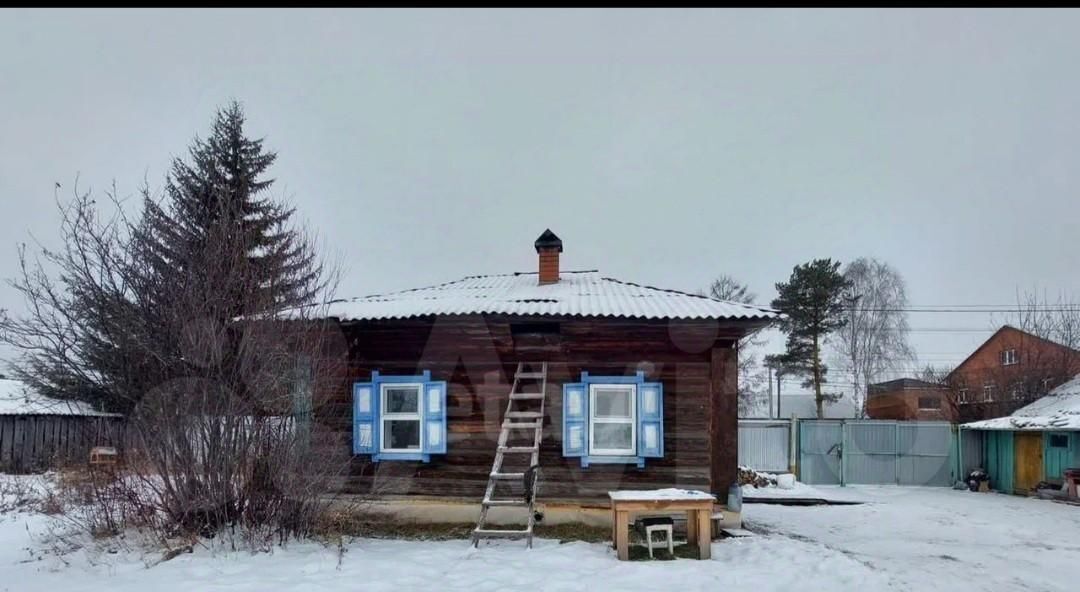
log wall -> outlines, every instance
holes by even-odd
[[[745,327],[707,322],[650,321],[618,319],[544,318],[545,335],[530,335],[522,326],[534,320],[497,316],[470,316],[355,322],[341,326],[349,354],[339,383],[319,398],[315,422],[340,446],[351,446],[351,384],[369,380],[373,369],[385,374],[414,375],[429,369],[434,380],[447,380],[448,454],[433,456],[430,463],[389,461],[372,464],[366,455],[352,457],[342,485],[345,492],[479,498],[485,489],[516,364],[522,360],[547,360],[549,368],[546,415],[540,463],[543,473],[541,497],[550,500],[601,500],[612,489],[678,487],[712,490],[724,496],[734,480],[737,460],[736,341]],[[595,375],[630,375],[639,370],[664,385],[664,459],[648,459],[643,470],[631,465],[594,465],[582,470],[578,458],[562,458],[562,383],[578,381],[583,370]],[[551,334],[551,323],[558,323],[557,334]]]

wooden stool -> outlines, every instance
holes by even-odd
[[[673,519],[669,517],[655,517],[641,519],[640,522],[645,531],[646,543],[650,558],[654,557],[653,551],[654,547],[653,536],[653,532],[661,532],[666,534],[666,543],[670,554],[674,555],[673,546]],[[662,549],[663,543],[660,544]]]

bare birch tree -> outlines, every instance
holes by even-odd
[[[866,397],[869,385],[881,380],[889,372],[898,370],[914,361],[914,353],[908,342],[909,328],[906,309],[908,305],[905,281],[898,271],[887,263],[871,258],[859,258],[849,263],[842,273],[851,285],[845,296],[846,307],[844,313],[847,322],[843,328],[833,334],[831,338],[838,369],[845,372],[851,383],[854,402],[861,415],[865,415]]]

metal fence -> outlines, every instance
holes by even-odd
[[[791,420],[739,420],[739,465],[766,472],[788,472],[794,466],[799,480],[809,484],[881,484],[949,486],[976,467],[984,464],[984,445],[980,434],[968,431],[959,436],[954,426],[947,422],[917,422],[849,419],[845,420],[796,420],[794,429]]]
[[[959,472],[956,461],[956,443],[953,426],[946,422],[902,422],[879,420],[805,420],[799,422],[799,479],[808,484],[881,484],[949,486],[958,478]]]
[[[747,466],[759,471],[772,472],[787,472],[791,470],[791,420],[738,420],[738,458],[740,466]]]

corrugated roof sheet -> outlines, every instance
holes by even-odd
[[[94,410],[92,406],[82,402],[53,399],[38,395],[31,391],[24,383],[9,379],[0,379],[0,415],[58,415],[99,416],[104,417],[117,415]]]
[[[720,300],[673,290],[660,289],[604,277],[596,271],[570,272],[563,271],[559,283],[539,286],[536,272],[499,275],[470,276],[460,280],[430,287],[330,302],[327,315],[346,320],[392,319],[439,315],[493,314],[563,316],[615,317],[651,319],[704,319],[771,320],[777,316],[776,311],[762,307]]]
[[[963,424],[964,429],[989,430],[1058,430],[1069,431],[1080,430],[1080,374],[1071,380],[1053,389],[1045,396],[1019,409],[1009,416]]]

